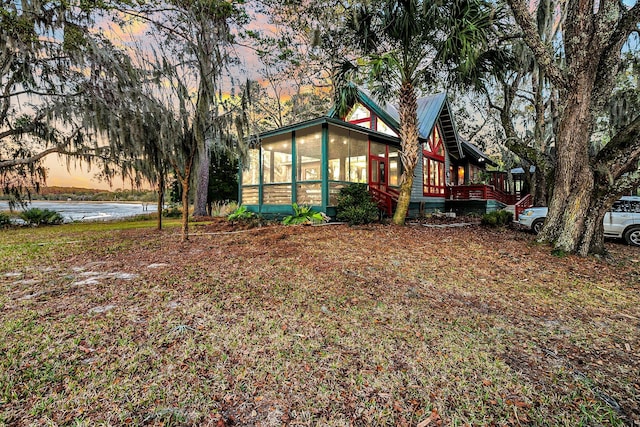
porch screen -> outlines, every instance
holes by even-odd
[[[297,131],[295,140],[296,146],[296,166],[297,170],[296,175],[297,184],[296,191],[296,199],[298,204],[305,205],[313,205],[318,206],[322,204],[322,188],[321,183],[323,171],[321,166],[322,148],[322,135],[320,125],[312,128]]]
[[[292,198],[292,192],[291,185],[293,169],[292,158],[292,148],[291,133],[267,138],[262,143],[262,162],[263,192],[263,204],[287,205],[291,204]]]
[[[354,182],[367,182],[368,137],[364,134],[335,126],[329,126],[328,175],[329,181]]]
[[[260,184],[259,167],[259,149],[250,149],[248,153],[247,166],[242,172],[242,203],[251,205],[259,203],[258,196],[258,185]]]
[[[247,168],[243,169],[242,174],[242,185],[259,185],[259,149],[250,149],[248,151]]]

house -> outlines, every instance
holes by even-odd
[[[397,200],[400,180],[403,170],[400,158],[399,113],[392,105],[376,103],[369,94],[358,89],[357,101],[345,118],[339,118],[334,110],[326,116],[260,134],[258,147],[249,150],[248,163],[240,174],[239,202],[254,212],[270,216],[292,213],[291,204],[308,205],[331,216],[335,216],[336,199],[340,189],[351,183],[366,183],[375,199],[387,215],[391,215]],[[498,191],[478,182],[487,165],[496,165],[476,147],[459,138],[446,95],[442,93],[418,99],[419,141],[422,147],[418,164],[415,170],[409,217],[414,217],[428,212],[453,210],[459,212],[496,210],[507,204],[496,200]],[[464,188],[468,191],[451,191]]]

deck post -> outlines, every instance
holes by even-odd
[[[328,157],[328,144],[329,140],[328,135],[328,125],[326,122],[322,124],[321,153],[321,169],[322,185],[321,183],[322,191],[322,209],[326,212],[329,201]]]
[[[258,148],[258,153],[259,157],[258,160],[259,172],[258,201],[258,214],[262,213],[263,199],[263,188],[264,184],[263,175],[263,148],[261,142]]]
[[[297,203],[297,160],[296,133],[295,131],[292,131],[291,136],[292,163],[291,178],[291,203]]]

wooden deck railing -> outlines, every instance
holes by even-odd
[[[518,195],[512,194],[507,194],[499,190],[496,190],[492,185],[481,185],[455,186],[447,187],[446,196],[448,199],[459,200],[495,200],[507,205],[515,205],[515,220],[517,220],[519,215],[527,208],[531,206],[531,196],[527,195],[523,198],[519,200]],[[392,216],[396,204],[398,200],[399,194],[396,190],[389,188],[385,191],[370,186],[369,189],[373,199],[378,205],[388,216]]]
[[[495,200],[507,205],[515,205],[518,201],[518,196],[514,194],[508,194],[496,189],[490,185],[479,184],[477,185],[464,185],[447,187],[447,192],[446,196],[448,199],[459,200]]]
[[[369,186],[369,190],[373,199],[378,205],[386,214],[389,217],[393,215],[394,204],[397,204],[399,193],[393,189],[387,188],[387,191],[383,191],[377,188]]]
[[[526,209],[532,206],[532,204],[533,200],[531,195],[529,194],[528,194],[515,204],[515,216],[514,220],[517,221],[519,217],[524,211]]]

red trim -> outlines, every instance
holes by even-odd
[[[423,195],[428,196],[445,196],[446,183],[445,178],[446,175],[445,170],[444,155],[438,153],[444,152],[443,142],[438,129],[436,125],[431,133],[428,144],[429,150],[424,149],[425,145],[423,143]],[[436,178],[435,183],[431,179],[432,165],[436,168],[435,174]]]
[[[368,117],[366,118],[358,119],[349,121],[349,123],[355,124],[359,124],[363,123],[368,122],[371,124],[372,119],[370,118],[372,117]]]
[[[382,191],[386,191],[389,187],[388,183],[389,171],[389,157],[388,153],[389,149],[389,146],[385,144],[385,150],[384,157],[376,155],[371,153],[371,141],[369,141],[369,163],[368,180],[370,188],[375,188]],[[381,161],[384,165],[384,179],[381,183],[380,177],[379,164]],[[377,181],[373,182],[372,176],[374,168],[374,161],[376,165],[378,177]]]

